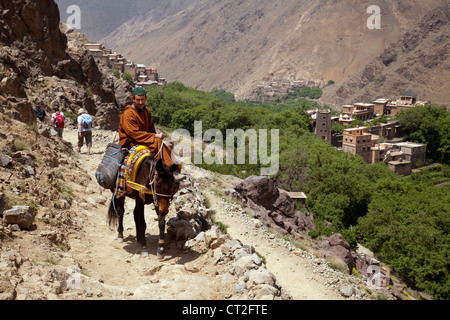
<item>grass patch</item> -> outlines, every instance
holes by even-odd
[[[228,232],[228,228],[229,226],[222,222],[218,221],[217,222],[216,216],[216,212],[217,211],[213,210],[213,215],[212,213],[211,219],[214,224],[218,226],[222,233],[227,234]]]

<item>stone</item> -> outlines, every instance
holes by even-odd
[[[337,233],[330,236],[328,240],[331,247],[332,246],[341,246],[347,249],[350,249],[350,245],[349,244],[346,240],[341,234]]]
[[[325,257],[335,257],[341,260],[346,264],[348,268],[348,272],[351,274],[353,267],[353,258],[349,249],[339,245],[335,246],[331,246],[327,251],[326,250]]]
[[[234,262],[232,264],[235,274],[239,277],[243,274],[248,270],[255,269],[261,266],[262,264],[262,260],[256,253],[251,255],[249,254],[242,256],[241,256]]]
[[[296,224],[299,228],[301,230],[316,230],[316,227],[312,220],[310,216],[306,216],[303,212],[299,211],[296,211],[295,214],[296,220]]]
[[[3,217],[3,213],[6,208],[7,210],[7,205],[9,200],[7,196],[3,193],[0,193],[0,217]]]
[[[345,284],[341,286],[339,290],[342,296],[343,295],[345,297],[351,297],[355,292],[355,287],[349,284]]]
[[[11,209],[4,211],[4,222],[8,224],[18,224],[21,229],[25,229],[26,230],[30,228],[34,220],[34,216],[32,211],[30,207],[28,206],[16,206]]]
[[[275,284],[276,278],[270,271],[265,268],[260,268],[256,269],[253,269],[248,272],[247,290],[253,287],[254,286],[265,284],[273,286]]]
[[[0,152],[0,167],[6,168],[7,167],[11,164],[11,158],[8,156]]]
[[[275,202],[278,198],[280,194],[275,184],[269,177],[265,176],[250,176],[243,181],[239,184],[234,187],[237,192],[243,196],[250,199],[255,203],[262,206],[267,209],[272,209]]]
[[[6,276],[0,276],[0,300],[15,300],[17,295],[17,293],[14,286],[9,280]]]
[[[295,208],[295,204],[288,194],[283,192],[279,194],[279,196],[273,204],[273,207],[279,212],[283,215],[289,217],[293,217],[294,215]]]

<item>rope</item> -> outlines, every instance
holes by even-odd
[[[119,183],[119,178],[121,166],[120,164],[116,180],[116,185],[112,200],[113,207],[115,214],[116,212],[117,217],[119,217],[118,213],[115,206],[115,201],[114,201],[116,197],[117,192]]]
[[[122,164],[118,162],[115,158],[112,157],[116,155],[120,152],[119,151],[115,153],[110,156],[106,154],[103,156],[106,157],[112,160],[120,167]]]

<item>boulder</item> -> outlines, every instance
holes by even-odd
[[[308,230],[316,230],[315,224],[312,221],[311,217],[307,216],[302,212],[300,211],[296,211],[295,213],[296,221],[297,222],[295,222],[299,229],[303,231]]]
[[[244,197],[251,199],[254,203],[262,206],[267,209],[273,209],[273,205],[279,197],[280,193],[275,184],[269,177],[265,176],[250,176],[233,188]]]
[[[329,257],[333,257],[337,258],[347,264],[349,274],[351,274],[354,266],[352,254],[350,250],[350,246],[343,236],[340,234],[334,234],[329,237],[324,237],[319,241],[320,247],[325,249],[324,254],[323,253],[324,258]]]
[[[274,286],[276,281],[276,279],[275,275],[265,268],[259,268],[257,269],[252,269],[248,272],[247,277],[248,275],[248,280],[246,283],[248,289],[250,289],[254,286],[265,284],[272,286]]]
[[[30,207],[28,206],[16,206],[11,209],[4,211],[3,215],[4,217],[4,222],[7,224],[15,224],[19,225],[20,228],[26,230],[30,228],[34,220],[34,216],[32,211]]]
[[[340,234],[338,233],[330,236],[328,239],[330,246],[341,246],[347,249],[350,249],[350,246],[346,239]]]
[[[294,215],[295,208],[295,204],[288,194],[283,192],[284,193],[280,193],[278,197],[274,203],[273,202],[273,207],[279,212],[288,217],[293,217]]]

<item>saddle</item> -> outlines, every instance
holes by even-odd
[[[144,186],[140,185],[135,182],[137,174],[141,164],[148,157],[154,156],[153,155],[149,148],[144,146],[134,146],[130,151],[128,156],[124,160],[119,172],[118,181],[116,189],[116,197],[119,198],[124,196],[128,193],[131,193],[134,189],[140,192],[142,198],[144,198],[145,194],[152,194],[152,191],[148,189]]]

